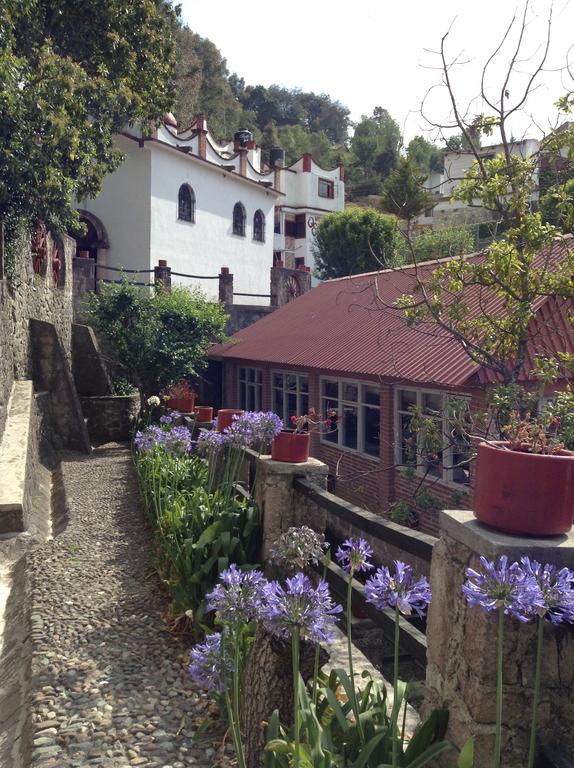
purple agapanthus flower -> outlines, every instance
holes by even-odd
[[[192,648],[190,652],[190,663],[188,667],[189,674],[197,683],[210,689],[222,692],[230,686],[233,666],[228,654],[222,651],[221,645],[222,639],[221,633],[214,633],[206,636],[205,642]]]
[[[166,439],[164,445],[169,452],[189,452],[191,447],[191,434],[189,430],[186,426],[176,426],[166,433]]]
[[[225,437],[222,433],[215,431],[209,431],[205,430],[200,432],[197,441],[197,453],[208,453],[222,449],[225,443]]]
[[[559,570],[556,566],[549,564],[543,565],[535,560],[531,560],[527,557],[522,557],[521,561],[525,574],[535,579],[541,592],[544,605],[538,613],[553,624],[574,623],[574,571],[565,567]]]
[[[212,592],[206,596],[208,610],[217,612],[221,621],[226,624],[237,626],[245,624],[256,618],[263,598],[264,588],[267,582],[262,573],[257,570],[242,571],[233,563],[231,566],[220,574],[220,580]]]
[[[261,448],[270,445],[272,440],[283,427],[281,419],[273,412],[250,411],[240,415],[234,415],[230,426],[224,432],[227,444],[234,446]]]
[[[365,585],[365,593],[367,601],[381,610],[388,608],[397,608],[403,615],[411,615],[414,611],[420,618],[424,617],[426,609],[431,600],[431,593],[428,580],[423,576],[415,579],[412,567],[400,561],[394,561],[395,569],[394,574],[386,567],[379,568],[374,575],[369,578]]]
[[[163,424],[167,425],[172,423],[173,421],[173,416],[170,414],[165,414],[161,416],[159,420],[161,424]]]
[[[361,538],[348,538],[338,549],[336,553],[336,559],[344,570],[351,574],[354,574],[363,571],[368,571],[374,567],[370,561],[373,551],[366,540]]]
[[[160,427],[159,425],[149,425],[145,430],[136,432],[135,443],[137,449],[142,452],[149,451],[159,446],[163,447],[167,451],[172,453],[177,452],[189,452],[191,447],[191,434],[186,426],[171,427],[167,424]]]
[[[526,622],[530,619],[540,610],[544,608],[544,602],[540,588],[534,576],[528,573],[515,561],[509,565],[507,556],[501,556],[497,562],[488,560],[481,555],[480,560],[483,569],[479,571],[469,568],[466,571],[467,582],[461,588],[470,606],[478,606],[488,613],[503,606],[505,615],[510,615],[522,622]]]
[[[320,642],[332,640],[334,626],[343,607],[333,603],[326,581],[320,581],[317,587],[313,588],[309,578],[301,572],[287,579],[285,587],[277,582],[270,582],[266,585],[260,615],[267,627],[276,635],[289,638],[297,627],[302,638]]]

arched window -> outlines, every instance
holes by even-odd
[[[237,202],[234,207],[233,212],[233,234],[243,236],[245,236],[245,232],[246,214],[244,206],[241,202]]]
[[[195,221],[195,194],[192,188],[186,184],[180,185],[178,196],[178,219],[184,221],[194,223]]]
[[[254,215],[253,226],[253,240],[260,242],[265,242],[265,218],[263,213],[261,210],[257,210]]]

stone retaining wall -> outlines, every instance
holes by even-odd
[[[8,249],[12,262],[0,282],[0,435],[2,434],[6,418],[6,411],[13,381],[17,379],[32,379],[32,355],[29,330],[29,319],[34,318],[52,323],[56,329],[68,363],[71,363],[71,327],[73,311],[72,302],[72,259],[76,243],[66,235],[57,242],[48,234],[46,246],[47,261],[44,275],[34,273],[30,241],[28,236],[20,238],[19,246]],[[63,260],[58,285],[55,284],[52,268],[52,256],[57,245]]]

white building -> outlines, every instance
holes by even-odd
[[[316,223],[324,213],[344,208],[344,175],[342,167],[328,172],[320,168],[306,154],[289,168],[283,166],[283,152],[279,149],[272,150],[273,168],[262,164],[260,151],[248,131],[239,131],[231,141],[219,145],[209,133],[202,115],[186,130],[179,132],[174,117],[168,114],[162,123],[149,137],[130,127],[115,139],[126,159],[116,171],[105,178],[101,193],[95,198],[77,203],[89,232],[78,241],[78,250],[88,250],[97,261],[97,279],[118,279],[118,273],[103,267],[130,270],[151,270],[162,259],[172,268],[173,282],[198,285],[212,298],[218,298],[218,281],[214,279],[225,266],[234,274],[234,292],[251,296],[237,297],[237,303],[269,304],[269,268],[278,262],[291,269],[299,266],[314,267],[311,244]],[[135,280],[149,283],[149,275],[144,273]]]
[[[445,151],[444,156],[444,171],[431,173],[424,184],[436,199],[435,205],[416,219],[416,224],[423,227],[434,227],[478,225],[478,239],[487,239],[488,222],[493,219],[493,213],[481,207],[478,199],[472,207],[459,200],[451,200],[456,188],[475,161],[474,153],[467,151]],[[535,139],[524,139],[511,144],[511,153],[522,158],[530,157],[538,153],[541,143]],[[490,159],[503,152],[503,144],[481,147],[480,154],[483,159]],[[536,167],[533,179],[534,187],[531,197],[532,205],[538,204],[538,171]],[[480,224],[485,224],[485,237],[480,236]]]

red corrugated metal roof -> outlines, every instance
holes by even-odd
[[[293,366],[367,376],[380,376],[450,386],[460,386],[480,370],[456,340],[433,325],[407,326],[401,311],[392,306],[400,295],[411,292],[415,283],[415,267],[406,267],[323,282],[312,290],[234,335],[228,343],[217,345],[210,350],[210,356],[252,362],[266,362],[282,366]],[[502,311],[502,303],[497,297],[484,291],[471,290],[464,293],[472,314],[485,311],[494,316]],[[430,275],[439,262],[434,261],[418,266],[419,278]],[[572,331],[563,323],[570,347],[574,350]],[[467,258],[482,258],[479,253]]]

